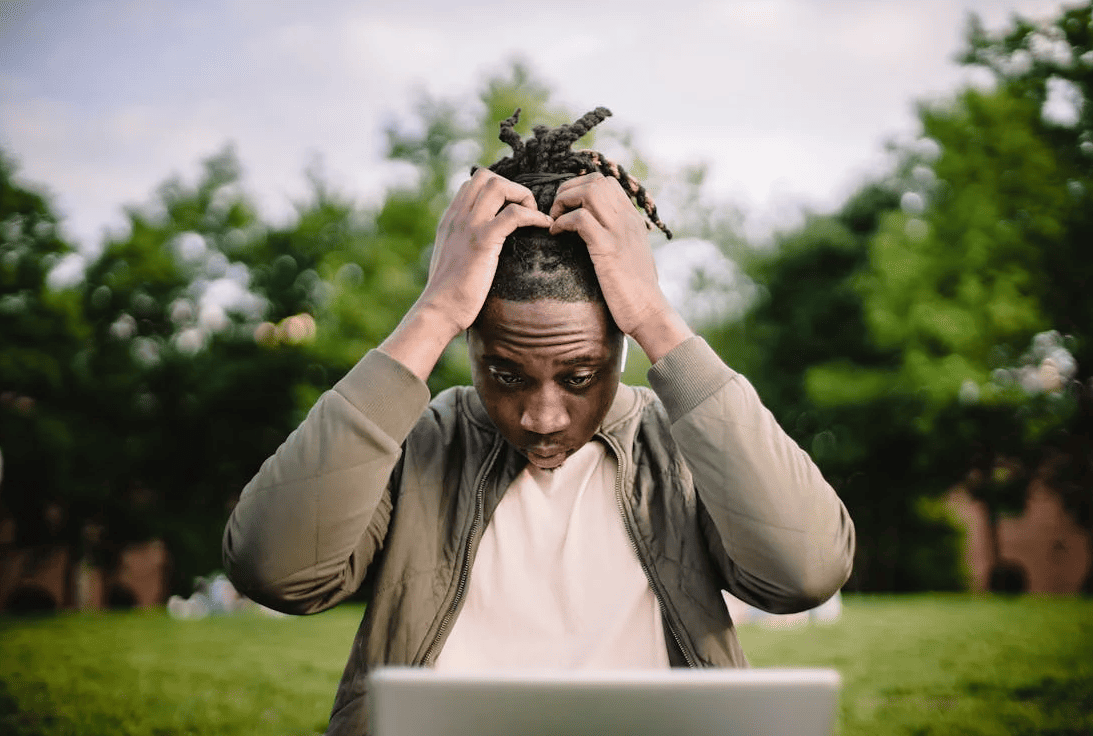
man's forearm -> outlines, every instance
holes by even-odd
[[[808,456],[781,428],[743,376],[726,367],[704,341],[697,338],[685,344],[650,370],[650,381],[667,408],[673,424],[672,432],[692,471],[700,497],[718,531],[736,577],[728,582],[744,589],[742,597],[769,610],[785,611],[814,605],[838,590],[849,574],[854,548],[854,527],[844,506]]]

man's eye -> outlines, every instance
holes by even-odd
[[[516,386],[521,384],[523,379],[519,375],[501,371],[492,368],[490,372],[494,380],[504,386]]]
[[[596,376],[596,373],[588,373],[571,376],[565,379],[567,385],[572,388],[582,388],[586,387],[592,383]]]

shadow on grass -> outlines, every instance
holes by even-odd
[[[969,695],[982,699],[1001,702],[1020,703],[1028,712],[1037,714],[1037,724],[1011,718],[1009,725],[1014,736],[1089,736],[1093,731],[1093,678],[1087,677],[1064,678],[1046,676],[1037,681],[1013,686],[1007,686],[989,682],[968,682],[965,690]]]
[[[946,736],[953,733],[1016,736],[1091,736],[1093,732],[1093,676],[1083,672],[1074,675],[1050,674],[1020,682],[1000,682],[977,679],[958,682],[949,687],[889,687],[856,703],[858,708],[873,712],[889,726],[884,733],[897,733],[909,736]],[[871,734],[877,731],[859,729],[851,732]],[[875,722],[866,722],[866,728],[878,728]]]
[[[18,703],[12,695],[8,688],[7,683],[0,681],[0,734],[7,736],[45,736],[56,725],[56,720],[52,715],[21,711]]]

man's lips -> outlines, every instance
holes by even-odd
[[[540,468],[546,469],[558,467],[563,463],[567,456],[567,452],[565,448],[561,446],[540,446],[538,447],[527,447],[524,451],[529,460],[535,465]]]

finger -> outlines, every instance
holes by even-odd
[[[550,211],[551,215],[556,217],[563,212],[581,207],[588,209],[610,211],[623,201],[629,206],[629,199],[616,179],[605,177],[598,173],[578,178],[585,180],[564,189],[560,186]]]
[[[588,190],[588,184],[584,184],[570,187],[564,191],[559,188],[554,200],[549,211],[549,215],[556,218],[568,211],[576,209],[586,205],[591,194]]]
[[[470,178],[463,182],[450,203],[445,213],[445,219],[452,219],[463,213],[475,212],[485,192],[499,186],[503,189],[499,197],[494,194],[489,197],[489,203],[484,205],[484,213],[493,203],[497,203],[497,207],[484,216],[491,217],[503,207],[506,201],[512,201],[527,205],[534,206],[534,198],[530,191],[520,185],[504,178],[485,168],[480,168]]]
[[[594,171],[589,173],[566,180],[558,188],[558,192],[560,192],[592,182],[598,179],[604,178],[603,174]]]
[[[563,182],[557,190],[549,213],[552,217],[556,217],[566,211],[583,205],[584,196],[580,193],[597,180],[602,179],[603,175],[597,172],[592,172]],[[562,197],[562,202],[559,202],[559,197]]]
[[[485,169],[478,169],[471,177],[462,183],[449,205],[449,210],[454,210],[463,204],[472,204],[477,198],[480,189],[493,173]]]
[[[502,241],[519,227],[535,227],[550,228],[554,223],[553,218],[533,207],[529,208],[518,204],[509,204],[491,221],[488,227],[490,234]]]
[[[535,198],[531,190],[526,187],[487,170],[480,170],[475,176],[484,171],[489,176],[483,176],[481,185],[477,190],[477,196],[471,207],[472,211],[479,211],[489,217],[493,217],[510,202],[532,209],[537,209]]]
[[[576,232],[589,247],[608,234],[604,225],[587,209],[578,207],[555,218],[550,228],[551,234],[556,235],[565,231]]]

